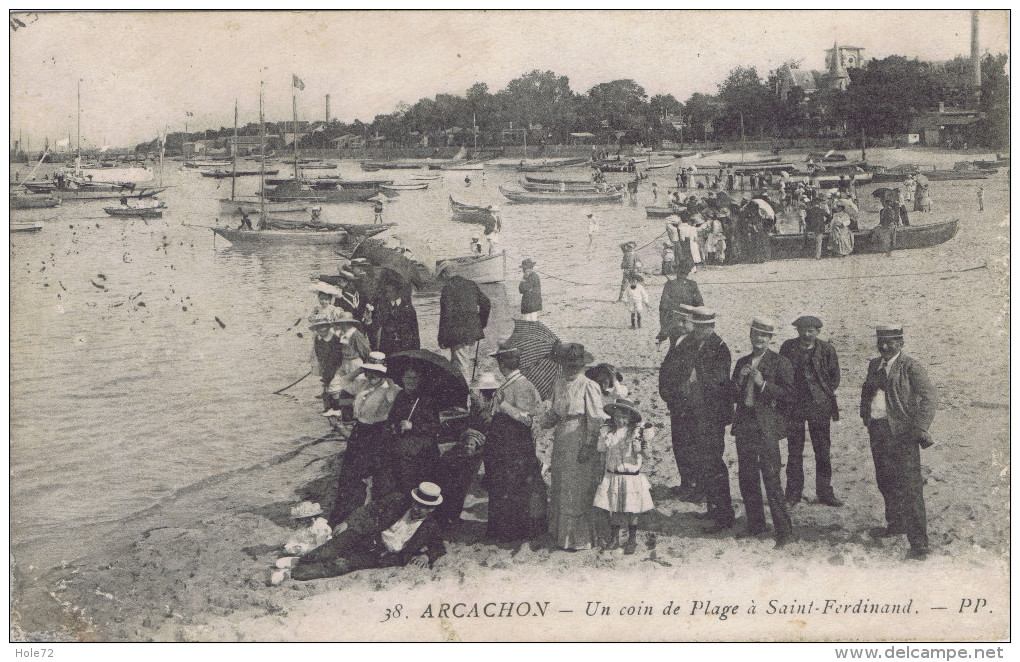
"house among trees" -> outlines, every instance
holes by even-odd
[[[780,77],[778,94],[783,102],[790,101],[792,92],[796,101],[807,101],[819,90],[835,90],[844,91],[849,87],[850,81],[849,70],[863,67],[863,48],[852,46],[840,46],[835,41],[833,48],[826,51],[826,70],[801,70],[786,66]]]
[[[965,144],[976,144],[979,138],[975,133],[977,123],[985,118],[985,113],[975,110],[970,110],[946,107],[945,103],[940,101],[938,111],[926,113],[911,119],[909,132],[918,136],[922,144],[931,146],[938,145],[946,145],[952,147],[961,147]]]

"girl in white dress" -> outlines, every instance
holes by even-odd
[[[634,554],[636,550],[637,523],[639,514],[654,508],[648,479],[640,473],[643,461],[648,455],[647,444],[654,435],[651,424],[640,428],[641,416],[631,401],[621,398],[604,406],[604,411],[612,418],[601,427],[597,451],[605,453],[605,473],[595,494],[594,507],[607,511],[610,522],[610,540],[607,549],[613,549],[619,546],[619,534],[624,522],[628,528],[628,538],[623,547],[625,554]]]

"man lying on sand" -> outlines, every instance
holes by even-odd
[[[270,576],[270,585],[278,585],[289,576],[297,580],[307,580],[338,576],[362,569],[413,565],[417,567],[431,567],[436,560],[446,553],[439,526],[432,516],[434,509],[443,502],[440,487],[434,483],[423,482],[408,494],[395,492],[377,501],[371,502],[353,512],[347,521],[347,528],[325,544],[302,557],[283,557],[277,563],[277,569]]]

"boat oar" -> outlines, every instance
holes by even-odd
[[[309,376],[313,372],[310,369],[306,374],[292,383],[278,390],[273,392],[273,394],[280,394],[284,391],[294,386],[302,381]]]

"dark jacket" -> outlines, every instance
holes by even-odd
[[[319,363],[322,381],[324,387],[328,386],[332,380],[343,359],[343,346],[339,339],[335,336],[328,341],[324,341],[316,335],[314,339],[314,349],[315,355]]]
[[[730,384],[732,401],[736,404],[731,432],[735,436],[742,436],[759,430],[766,441],[777,441],[785,437],[787,425],[786,414],[793,392],[793,367],[788,359],[770,350],[766,350],[758,365],[758,369],[765,381],[762,387],[754,386],[755,394],[754,407],[748,407],[745,402],[747,382],[752,376],[741,378],[740,374],[744,367],[752,362],[753,353],[742,357],[736,363]]]
[[[660,298],[659,307],[660,334],[664,339],[669,320],[668,316],[671,311],[677,310],[679,305],[698,306],[703,306],[704,302],[697,283],[687,278],[678,278],[665,282]]]
[[[536,272],[533,271],[525,275],[519,286],[519,291],[522,295],[521,304],[521,313],[525,314],[542,311],[542,302],[540,278]]]
[[[812,358],[812,364],[820,387],[829,397],[830,418],[835,421],[839,421],[839,412],[835,392],[840,383],[841,376],[838,358],[835,348],[831,343],[815,338],[815,348]],[[789,359],[792,364],[799,345],[799,338],[785,340],[780,349],[779,354]],[[795,373],[794,378],[795,388],[803,377]]]
[[[416,349],[420,349],[420,338],[416,311],[409,301],[402,301],[400,305],[396,305],[392,302],[384,300],[377,301],[368,335],[373,348],[388,355],[401,351]]]
[[[732,412],[732,399],[730,393],[730,377],[731,355],[729,349],[719,336],[713,332],[701,345],[691,332],[676,345],[669,350],[661,366],[659,376],[659,393],[672,413],[704,416],[723,425],[730,423]],[[696,388],[692,388],[688,380],[693,369],[697,379]]]
[[[402,517],[411,506],[413,502],[409,494],[401,492],[393,492],[358,509],[347,519],[348,528],[325,545],[336,548],[334,557],[343,557],[346,552],[367,545]],[[430,566],[446,552],[440,529],[432,514],[428,515],[401,551],[388,557],[386,565],[405,565],[414,557],[423,553],[428,556]],[[317,556],[320,550],[315,550]]]
[[[485,337],[483,330],[487,324],[491,307],[490,301],[476,283],[459,275],[454,275],[443,287],[440,298],[440,311],[438,341],[440,348],[446,349],[459,345],[473,343]]]
[[[922,446],[931,445],[926,433],[933,420],[937,407],[937,395],[925,369],[916,361],[901,352],[890,367],[885,395],[887,414],[891,432],[894,436],[922,442]],[[862,387],[860,415],[866,425],[871,419],[871,402],[879,385],[886,380],[878,373],[882,359],[878,356],[869,362],[867,377]]]

